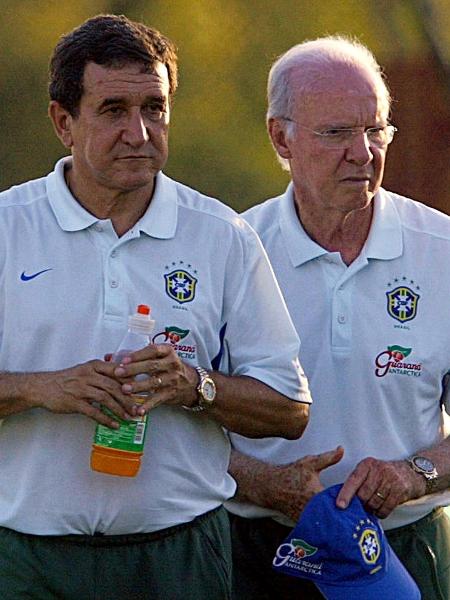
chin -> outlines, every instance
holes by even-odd
[[[124,191],[128,191],[130,192],[153,185],[154,179],[157,173],[150,173],[147,171],[146,173],[139,176],[136,173],[132,176],[124,177],[116,179],[116,187]]]
[[[370,205],[373,199],[373,193],[365,193],[356,196],[348,197],[345,202],[344,206],[346,211],[355,211],[367,209]]]

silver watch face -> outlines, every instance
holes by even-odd
[[[432,462],[428,459],[424,457],[418,456],[413,458],[413,461],[416,467],[417,467],[426,473],[433,473],[435,468]]]
[[[214,401],[216,393],[215,385],[213,381],[211,380],[204,380],[202,384],[202,395],[205,401],[210,403]]]

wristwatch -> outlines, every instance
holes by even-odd
[[[420,474],[425,478],[426,482],[426,487],[425,491],[426,495],[430,494],[434,492],[436,487],[438,475],[437,469],[431,460],[425,457],[416,455],[406,459],[412,469],[416,472]]]
[[[216,387],[213,380],[205,369],[199,366],[195,367],[199,377],[199,382],[196,389],[197,391],[197,403],[192,406],[183,405],[184,409],[194,412],[202,411],[209,407],[211,407],[214,402],[216,395]]]

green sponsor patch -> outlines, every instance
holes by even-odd
[[[297,557],[301,558],[315,554],[317,552],[318,548],[311,545],[304,540],[300,539],[291,539],[291,543],[295,548],[295,553]]]

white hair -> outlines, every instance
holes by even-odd
[[[334,72],[337,64],[346,65],[350,67],[360,67],[372,73],[381,98],[384,98],[386,105],[386,114],[389,114],[391,98],[380,66],[368,48],[356,40],[339,35],[332,35],[323,37],[297,44],[279,57],[273,64],[269,72],[267,92],[268,102],[267,119],[278,117],[291,117],[293,105],[295,101],[291,78],[292,72],[301,73],[301,77],[296,79],[296,94],[303,94],[312,91],[319,81],[324,79]],[[289,162],[277,154],[277,157],[283,168],[289,171]],[[292,135],[295,123],[286,122],[286,131],[288,136]]]

